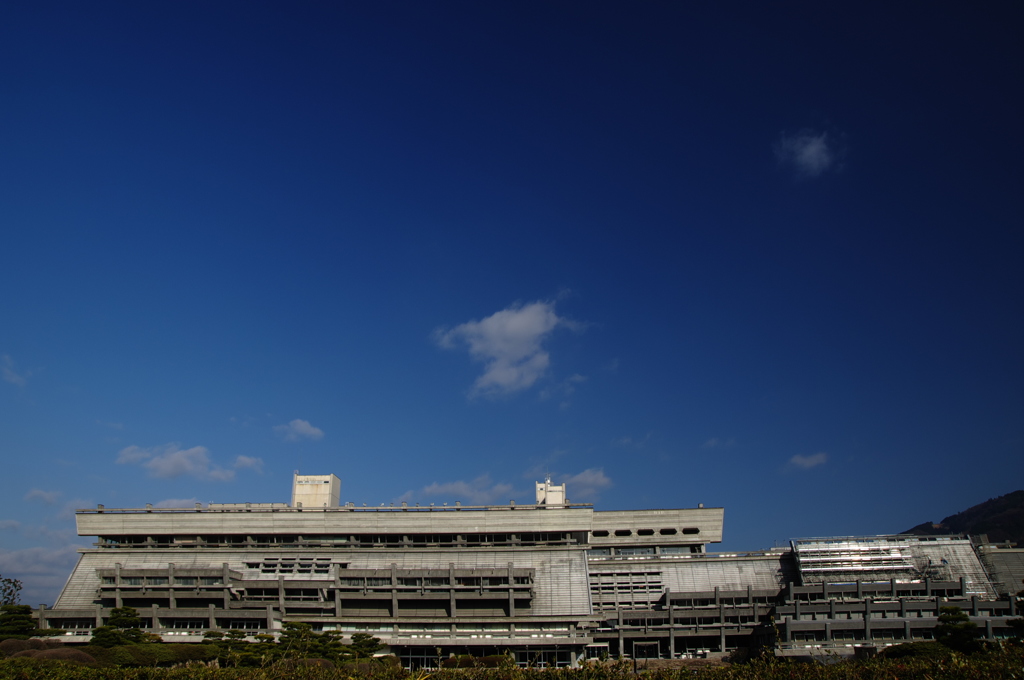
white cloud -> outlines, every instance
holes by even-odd
[[[324,437],[324,432],[320,429],[312,425],[307,420],[295,419],[286,424],[275,426],[274,430],[287,441],[298,441],[302,439],[306,439],[317,441]]]
[[[717,437],[712,437],[705,442],[701,447],[706,449],[723,448],[727,448],[733,446],[735,443],[735,439],[731,438],[725,439]]]
[[[790,166],[794,168],[798,176],[806,178],[816,177],[837,166],[839,155],[835,145],[830,140],[827,132],[816,133],[810,130],[804,130],[791,135],[783,134],[776,143],[774,149],[776,157],[780,164]]]
[[[483,319],[464,323],[450,329],[440,328],[434,332],[434,339],[443,349],[466,345],[472,358],[484,364],[484,372],[474,383],[472,395],[497,395],[513,393],[530,387],[546,372],[550,364],[550,354],[542,348],[543,343],[557,327],[562,326],[578,329],[579,325],[560,317],[555,312],[555,302],[538,301],[524,305],[514,304]]]
[[[18,529],[21,525],[20,521],[14,520],[0,520],[0,530],[13,530]]]
[[[200,479],[224,481],[232,479],[235,474],[234,470],[225,469],[213,464],[205,447],[198,446],[187,449],[180,449],[178,444],[170,443],[165,445],[146,449],[133,445],[121,450],[117,460],[118,464],[140,464],[147,469],[152,477],[167,479],[187,475]]]
[[[258,457],[251,457],[242,455],[238,455],[233,466],[237,469],[251,469],[259,473],[262,473],[263,465],[263,460]]]
[[[809,469],[824,464],[828,458],[827,452],[820,452],[812,455],[806,456],[796,454],[789,460],[790,464],[803,469]]]
[[[57,548],[35,547],[17,550],[8,550],[0,549],[0,574],[7,578],[15,578],[23,583],[24,588],[21,594],[21,602],[29,604],[45,603],[52,605],[55,601],[68,576],[78,559],[78,545],[68,544]]]
[[[590,468],[575,475],[559,477],[559,482],[566,485],[566,496],[572,502],[579,501],[584,502],[594,500],[598,497],[599,492],[612,486],[612,480],[605,475],[602,468]]]
[[[182,499],[166,499],[154,504],[154,508],[194,508],[197,502],[199,502],[197,498],[193,497],[194,498]]]
[[[514,489],[512,485],[505,483],[492,483],[489,475],[484,474],[469,482],[461,481],[456,481],[440,483],[435,482],[425,487],[417,494],[406,494],[406,500],[417,495],[425,497],[444,497],[453,501],[457,500],[474,505],[487,505],[507,502],[514,494]]]
[[[0,373],[5,381],[20,387],[26,385],[28,377],[32,374],[29,370],[20,374],[15,370],[15,363],[9,355],[3,354],[0,358]]]
[[[124,424],[115,422],[108,422],[102,421],[97,419],[95,422],[97,425],[105,427],[116,430],[124,430]]]
[[[25,494],[24,499],[26,501],[30,501],[37,500],[50,505],[54,504],[60,495],[60,491],[46,491],[34,488]]]

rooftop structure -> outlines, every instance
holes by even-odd
[[[341,481],[335,476],[294,475],[291,503],[215,504],[185,508],[86,509],[76,512],[79,535],[98,537],[93,547],[85,550],[53,609],[40,611],[41,625],[70,630],[66,639],[84,639],[118,606],[138,608],[148,629],[169,640],[194,641],[208,628],[275,633],[288,621],[307,622],[316,630],[372,633],[410,666],[430,666],[441,653],[513,653],[521,663],[573,664],[588,654],[671,657],[724,651],[769,640],[778,629],[783,644],[845,644],[849,641],[914,639],[929,635],[940,605],[960,602],[995,637],[1017,607],[1012,596],[997,601],[997,590],[969,540],[955,537],[875,537],[795,540],[790,547],[751,553],[708,554],[707,545],[722,541],[723,508],[603,511],[567,500],[565,485],[540,482],[534,505],[472,506],[454,505],[358,507],[339,503]]]

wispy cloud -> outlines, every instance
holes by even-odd
[[[793,134],[782,134],[774,147],[776,157],[780,164],[793,168],[799,178],[813,178],[837,167],[840,155],[838,147],[826,132],[817,132],[805,129]]]
[[[26,501],[39,501],[51,505],[55,504],[60,495],[60,491],[46,491],[36,488],[34,488],[25,494],[24,499]]]
[[[115,430],[124,430],[124,424],[115,422],[108,422],[102,421],[97,419],[95,422],[97,425]]]
[[[804,469],[810,469],[821,465],[827,462],[829,456],[824,452],[820,452],[812,455],[806,456],[798,454],[790,458],[789,463],[794,466]]]
[[[570,397],[575,393],[577,386],[587,381],[587,377],[580,374],[575,374],[540,392],[540,398],[545,400],[557,396],[562,397],[558,405],[563,409],[568,408],[571,404]]]
[[[732,447],[735,443],[735,438],[727,438],[711,437],[700,447],[705,449],[726,448]]]
[[[194,496],[193,498],[183,499],[165,499],[154,504],[154,508],[194,508],[199,501]]]
[[[238,455],[233,466],[237,469],[251,469],[261,474],[263,470],[263,460],[258,457],[251,457],[242,455]]]
[[[321,440],[324,436],[324,432],[320,429],[310,424],[310,422],[302,419],[294,419],[287,424],[275,426],[274,431],[287,441],[299,441],[304,439],[316,441]]]
[[[25,585],[21,595],[22,602],[53,604],[78,558],[78,545],[68,544],[57,548],[35,547],[17,550],[5,550],[0,547],[0,573],[6,577],[19,579]]]
[[[415,498],[445,498],[451,501],[460,501],[475,505],[486,505],[506,502],[515,495],[513,485],[505,483],[494,483],[488,474],[484,474],[468,482],[461,480],[441,483],[435,482],[425,487],[418,492],[407,492],[399,500],[411,500]]]
[[[0,530],[14,530],[20,528],[21,524],[18,520],[0,520]]]
[[[544,375],[550,364],[550,355],[542,346],[555,329],[561,326],[578,329],[581,325],[558,316],[555,311],[555,302],[538,301],[527,304],[514,304],[481,320],[462,323],[452,328],[438,328],[433,336],[439,346],[449,349],[466,345],[472,359],[484,364],[484,373],[475,381],[471,396],[485,395],[494,396],[513,393],[528,388]]]
[[[0,374],[6,382],[22,387],[26,385],[28,379],[31,375],[31,371],[27,371],[17,372],[15,363],[11,356],[5,354],[0,357]]]
[[[646,446],[652,437],[653,432],[648,432],[646,435],[640,438],[629,436],[625,436],[612,441],[612,445],[627,448],[642,448]]]
[[[197,446],[187,449],[181,449],[177,443],[170,443],[163,446],[144,448],[133,445],[121,450],[117,459],[118,464],[138,464],[147,469],[151,477],[166,479],[174,478],[184,475],[192,476],[204,480],[226,481],[234,477],[236,471],[216,466],[210,459],[208,449],[202,446]]]
[[[566,485],[566,495],[570,501],[592,501],[597,499],[600,492],[612,486],[612,480],[604,473],[603,468],[591,468],[570,476],[561,476],[557,478],[559,482]]]

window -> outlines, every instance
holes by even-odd
[[[142,577],[121,577],[121,585],[142,586]]]
[[[591,533],[595,537],[599,537],[601,538],[609,536],[609,532],[606,530],[595,530]]]
[[[640,529],[636,532],[638,536],[650,536],[654,535],[654,530],[652,529]]]
[[[614,535],[618,537],[626,537],[632,535],[632,531],[628,529],[621,529],[619,530],[615,530]]]
[[[196,583],[196,577],[176,577],[175,580],[178,585],[189,586],[194,586]]]
[[[681,533],[688,535],[692,535],[699,534],[700,532],[699,528],[684,528]]]
[[[203,577],[199,580],[201,585],[218,585],[222,583],[221,578],[217,577]]]
[[[101,579],[102,584],[107,585],[114,585],[116,581],[115,577],[106,576]]]
[[[164,577],[151,577],[147,579],[148,585],[168,585],[168,578]]]
[[[662,535],[676,535],[678,531],[674,528],[662,528],[659,533]]]

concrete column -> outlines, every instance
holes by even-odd
[[[960,597],[966,597],[966,590],[965,577],[961,576],[959,580],[960,588]]]
[[[972,616],[978,616],[978,598],[976,594],[971,597]]]
[[[864,637],[865,641],[871,640],[871,627],[870,623],[871,615],[871,598],[866,598],[864,605],[864,619],[863,623]]]
[[[930,598],[932,591],[930,577],[925,576],[925,595]]]
[[[898,593],[896,579],[892,577],[891,582],[891,594],[893,598],[896,598]]]
[[[987,618],[985,624],[985,635],[986,639],[992,640],[994,638],[993,631],[993,627],[991,618]]]
[[[938,595],[934,598],[935,602],[934,611],[936,617],[941,614],[941,599]]]
[[[102,614],[102,605],[95,605],[95,626],[99,627],[103,625]]]
[[[904,620],[904,639],[908,642],[912,641],[912,635],[911,622],[908,620]]]
[[[49,627],[46,620],[46,604],[39,604],[38,611],[38,628],[42,629],[46,629]]]
[[[725,632],[724,623],[720,629],[720,645],[719,652],[726,652],[726,636]]]
[[[514,589],[514,577],[513,562],[508,562],[508,616],[510,617],[514,616],[515,612]]]
[[[862,582],[858,579],[856,582],[856,594],[858,599],[863,598],[863,591]]]
[[[397,581],[397,567],[396,563],[391,563],[391,617],[398,617],[398,604]]]
[[[160,622],[159,605],[155,604],[151,607],[151,630],[156,631],[161,628]]]
[[[274,619],[273,614],[273,607],[270,605],[266,605],[266,630],[269,632],[273,627],[273,623],[272,623]]]
[[[339,590],[334,590],[335,610],[335,617],[341,618],[342,614],[342,602],[341,595]]]
[[[720,595],[720,587],[715,585],[714,590],[714,602],[717,606],[721,604]]]
[[[906,599],[900,597],[900,617],[904,619],[907,615]]]
[[[278,606],[282,616],[283,617],[286,611],[285,602],[285,592],[284,575],[278,575]]]
[[[456,594],[456,588],[457,584],[455,574],[454,575],[455,568],[454,563],[449,563],[449,585],[450,583],[449,593],[450,597],[449,602],[449,616],[453,618],[457,615]]]
[[[216,624],[215,605],[209,603],[208,608],[208,621],[209,629],[216,629]]]
[[[836,604],[834,599],[829,601],[829,619],[835,619],[836,613]]]
[[[1008,597],[1009,603],[1009,616],[1017,616],[1016,609],[1016,597],[1011,593]]]
[[[174,609],[177,607],[174,586],[176,585],[174,571],[175,571],[175,567],[174,563],[168,563],[168,590],[169,608]]]

